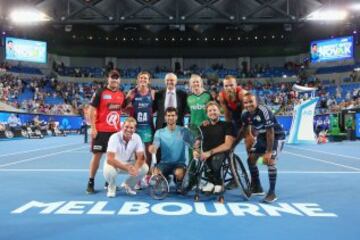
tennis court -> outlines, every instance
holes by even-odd
[[[96,187],[99,192],[94,195],[85,195],[88,173],[88,166],[91,156],[88,145],[84,144],[81,136],[63,137],[31,140],[1,141],[0,148],[0,185],[1,189],[0,206],[0,239],[124,239],[244,239],[248,237],[252,239],[266,238],[275,239],[360,239],[360,212],[357,205],[360,200],[360,142],[351,142],[331,143],[323,145],[299,146],[286,145],[278,163],[279,171],[277,189],[279,201],[272,205],[260,204],[260,197],[254,197],[245,203],[235,189],[225,193],[225,204],[218,204],[213,197],[203,197],[200,202],[194,203],[192,196],[180,196],[173,194],[161,201],[152,200],[144,189],[135,196],[128,196],[119,191],[116,198],[108,199],[103,188],[104,180],[100,170],[96,179]],[[263,186],[267,188],[267,168],[260,167]],[[239,145],[236,152],[245,160],[244,146]]]

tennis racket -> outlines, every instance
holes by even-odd
[[[183,140],[186,145],[190,148],[192,149],[199,148],[200,146],[201,134],[201,130],[195,126],[192,126],[188,127],[183,127],[180,129],[178,137],[182,140]]]
[[[152,174],[149,181],[149,189],[150,195],[153,199],[160,200],[166,198],[170,190],[169,185],[169,184],[166,178],[156,166],[155,168],[156,162],[157,164],[156,154],[152,154],[152,159],[151,164]]]
[[[185,194],[193,189],[193,187],[197,185],[199,180],[199,175],[203,166],[204,162],[199,160],[201,159],[197,159],[192,157],[190,160],[188,165],[182,182],[181,189],[183,194]],[[200,152],[201,154],[202,148],[202,139],[203,139],[201,130],[199,127],[193,126],[188,127],[190,128],[183,128],[180,133],[180,136],[189,149]]]

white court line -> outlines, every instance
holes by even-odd
[[[73,144],[69,144],[57,145],[53,147],[43,148],[39,148],[31,150],[23,151],[18,152],[20,151],[18,151],[11,153],[4,154],[0,155],[0,157],[2,157],[16,155],[32,152],[34,152],[43,150],[54,149],[67,146],[76,145],[81,144],[79,143],[71,143]]]
[[[89,169],[0,169],[0,172],[89,172]],[[96,172],[102,172],[102,170],[100,169]]]
[[[334,153],[323,151],[310,149],[306,148],[291,146],[287,145],[287,147],[303,150],[309,151],[313,152],[322,153],[329,155],[337,156],[346,158],[360,160],[360,158],[352,156],[341,154]]]
[[[360,172],[358,171],[276,171],[280,174],[360,174]],[[266,173],[267,175],[268,171],[260,171],[260,173],[264,174]]]
[[[332,165],[349,169],[353,170],[358,171],[360,172],[360,168],[358,168],[341,164],[336,163],[329,161],[317,158],[307,156],[300,154],[293,153],[286,151],[281,151],[284,153],[300,157],[308,159],[315,161],[322,162],[327,164]]]
[[[61,154],[68,152],[71,152],[76,150],[81,149],[88,147],[89,146],[82,146],[84,147],[75,148],[63,151],[47,154],[35,157],[25,159],[8,163],[0,165],[0,168],[6,167],[22,163],[27,162],[29,162],[38,159],[45,158],[51,156],[53,156]]]
[[[50,172],[61,172],[65,173],[78,172],[84,172],[88,173],[89,169],[0,169],[0,172],[45,172],[43,173]],[[278,171],[278,174],[360,174],[360,172],[352,171]],[[265,171],[260,171],[261,174],[266,174],[269,172]],[[102,172],[101,168],[100,170],[99,168],[98,172]]]

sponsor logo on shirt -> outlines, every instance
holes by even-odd
[[[103,99],[108,99],[106,100],[112,99],[112,96],[107,94],[104,94],[103,97]]]
[[[121,107],[123,107],[119,104],[109,103],[108,105],[108,109],[111,110],[121,110]]]
[[[149,104],[147,103],[139,103],[138,106],[140,108],[145,108],[149,107]]]
[[[205,109],[205,106],[204,105],[196,104],[197,105],[192,105],[191,108],[191,110],[201,110]]]
[[[107,124],[114,127],[116,129],[118,129],[118,125],[120,121],[120,118],[118,113],[114,111],[111,112],[107,115],[106,120]]]

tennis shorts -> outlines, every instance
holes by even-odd
[[[171,175],[174,174],[175,170],[178,168],[186,168],[186,165],[184,163],[180,163],[176,162],[172,163],[161,162],[157,164],[156,167],[160,169],[163,175],[168,179],[170,174]]]
[[[256,139],[252,147],[251,148],[250,153],[263,154],[265,154],[267,146],[267,144],[266,137],[264,137],[261,135],[259,135]],[[282,136],[278,137],[275,137],[275,138],[272,150],[272,159],[277,159],[278,155],[282,150],[285,143],[285,138]]]
[[[113,132],[98,132],[98,133],[95,139],[92,139],[91,150],[94,153],[105,153],[107,150],[108,142],[111,135],[115,133]]]

